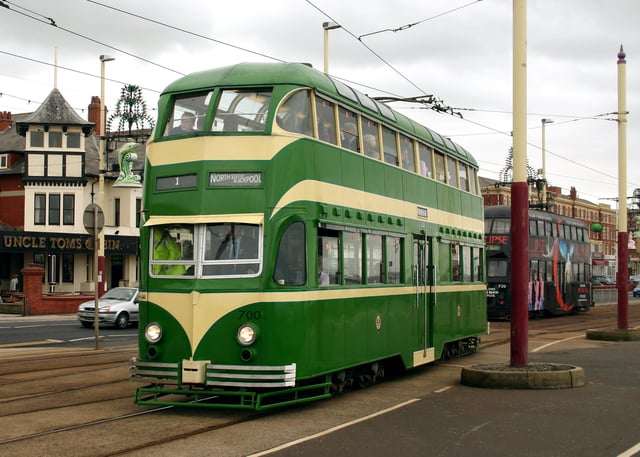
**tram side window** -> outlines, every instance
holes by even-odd
[[[400,135],[400,148],[401,152],[402,168],[414,172],[416,171],[415,164],[415,159],[413,147],[413,141],[409,138],[403,135]]]
[[[537,234],[537,222],[534,220],[530,220],[529,223],[529,235],[534,236],[538,235]]]
[[[459,162],[458,165],[460,187],[462,190],[469,191],[469,181],[467,171],[467,166],[463,163]]]
[[[380,152],[378,132],[378,123],[366,118],[362,118],[363,142],[363,146],[365,155],[376,159],[380,159]]]
[[[383,126],[382,129],[383,151],[384,161],[387,163],[398,166],[399,165],[398,158],[398,152],[397,148],[395,131],[392,130]]]
[[[289,97],[280,107],[276,117],[278,125],[285,130],[303,135],[312,136],[313,132],[311,110],[310,91],[306,90],[300,90]]]
[[[292,222],[286,229],[281,238],[274,271],[274,281],[281,285],[291,285],[300,286],[305,284],[307,275],[306,266],[306,245],[305,228],[303,222]]]
[[[420,171],[420,175],[431,178],[433,175],[433,170],[431,158],[431,148],[420,142],[418,146],[419,148]]]
[[[341,283],[340,272],[340,255],[339,232],[323,228],[318,229],[318,285],[322,286],[329,285],[337,285]]]
[[[343,232],[343,251],[344,273],[344,284],[362,284],[362,237],[360,233],[354,232]]]
[[[457,167],[455,159],[451,157],[447,157],[447,182],[450,186],[458,187]]]
[[[470,186],[469,189],[472,193],[476,195],[478,194],[477,183],[477,176],[476,169],[471,167],[469,167],[470,172],[469,181]]]
[[[384,281],[382,243],[382,235],[370,234],[366,236],[367,250],[367,283],[370,284],[383,283]]]
[[[355,152],[359,152],[359,146],[358,123],[357,115],[353,112],[341,107],[339,111],[339,118],[341,138],[341,146]]]
[[[154,276],[193,276],[195,263],[194,252],[194,228],[192,225],[180,224],[164,225],[153,227],[150,240],[151,246],[151,259],[150,263],[151,273]]]
[[[258,89],[254,90],[248,89],[227,89],[222,92],[216,112],[212,130],[216,131],[231,132],[239,131],[242,132],[261,132],[265,130],[266,122],[271,96],[271,89]]]
[[[460,247],[457,243],[453,243],[449,246],[451,246],[451,281],[461,281],[462,278],[461,273],[461,268]]]
[[[333,103],[321,98],[317,98],[316,109],[317,107],[318,131],[319,139],[333,144],[337,144],[335,115]]]
[[[546,261],[542,260],[539,260],[538,265],[538,269],[539,273],[538,278],[541,281],[546,281],[547,273],[546,271],[547,265]]]
[[[164,135],[168,135],[187,134],[202,130],[209,103],[211,99],[212,93],[208,92],[184,97],[176,97],[172,114],[166,125]]]
[[[446,182],[445,165],[444,155],[436,151],[434,154],[434,161],[435,175],[436,179],[440,182]]]
[[[462,261],[463,271],[462,280],[465,282],[472,282],[472,254],[471,256],[472,248],[469,246],[462,246]]]
[[[386,264],[387,283],[395,284],[399,284],[401,281],[401,238],[390,236],[386,236],[386,248],[385,252],[386,256],[385,260]]]
[[[473,279],[476,281],[483,281],[483,269],[482,260],[484,259],[483,248],[473,248]]]

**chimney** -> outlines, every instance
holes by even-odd
[[[95,124],[95,134],[99,136],[101,135],[102,127],[100,124],[100,96],[91,96],[91,102],[88,107],[88,121]]]
[[[12,116],[11,112],[6,111],[2,111],[1,113],[0,111],[0,132],[4,131],[5,130],[11,126],[12,122]]]
[[[575,187],[573,185],[570,189],[570,199],[575,201],[577,197],[577,191]]]

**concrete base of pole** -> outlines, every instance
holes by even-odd
[[[461,370],[461,383],[468,386],[485,388],[506,389],[556,389],[580,387],[587,383],[583,368],[571,365],[548,363],[534,363],[521,367],[516,367],[499,363],[493,363],[466,367]]]
[[[640,329],[588,329],[586,333],[586,338],[592,340],[615,341],[640,341]]]

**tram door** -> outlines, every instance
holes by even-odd
[[[433,278],[431,264],[431,238],[426,238],[420,235],[414,235],[413,240],[413,284],[415,288],[415,298],[413,306],[413,329],[412,333],[415,338],[414,364],[427,363],[433,358],[433,349],[429,350],[433,345],[433,336],[430,309],[432,305],[432,298],[433,294],[430,294],[430,286]]]

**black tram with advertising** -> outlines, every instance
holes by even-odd
[[[593,307],[591,283],[591,249],[586,225],[580,220],[543,211],[529,209],[529,238],[528,261],[529,276],[528,289],[528,308],[530,316],[571,314]],[[510,229],[511,206],[491,206],[485,208],[485,230],[487,283],[487,310],[489,319],[511,319],[511,240]]]

